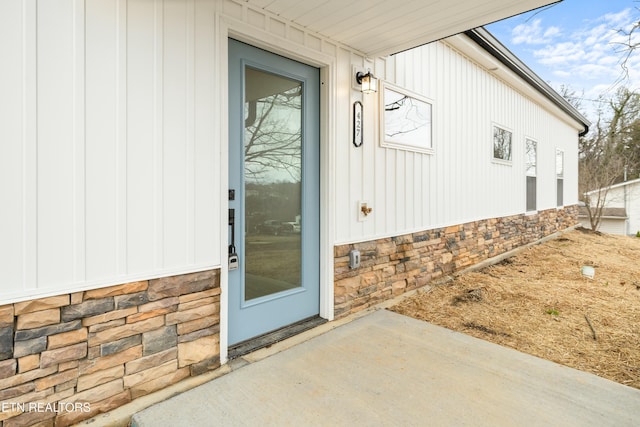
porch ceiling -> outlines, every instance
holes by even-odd
[[[310,30],[345,44],[371,57],[384,56],[402,51],[521,13],[557,2],[562,0],[407,0],[403,1],[373,0],[243,0],[250,4],[280,16]]]

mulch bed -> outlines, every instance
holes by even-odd
[[[579,228],[548,242],[526,249],[496,265],[455,277],[453,281],[420,291],[392,308],[396,312],[416,318],[581,370],[636,388],[640,388],[640,238],[600,234]],[[595,274],[592,279],[582,274],[583,266],[593,267]]]

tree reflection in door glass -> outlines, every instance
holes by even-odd
[[[302,155],[302,86],[301,82],[246,66],[245,79],[244,172],[245,178],[245,301],[301,286],[301,224],[302,220],[301,199]]]

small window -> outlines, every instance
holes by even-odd
[[[557,149],[556,152],[556,186],[557,202],[557,206],[560,207],[564,205],[563,196],[564,190],[563,186],[564,164],[564,151]]]
[[[531,212],[536,211],[537,207],[537,178],[534,176],[526,176],[526,211]]]
[[[510,162],[512,159],[512,132],[500,126],[494,125],[493,128],[493,156],[494,160],[497,160]]]
[[[557,149],[556,152],[556,173],[557,177],[562,177],[564,173],[564,154],[562,150]]]
[[[530,139],[526,139],[525,144],[525,158],[526,180],[526,211],[535,211],[537,208],[537,153],[537,142]]]
[[[537,174],[537,142],[530,139],[526,139],[525,148],[525,155],[526,175],[535,177]]]
[[[380,97],[381,110],[380,123],[382,136],[380,143],[383,147],[430,153],[432,152],[432,107],[433,101],[423,96],[393,85],[384,81],[381,86]]]

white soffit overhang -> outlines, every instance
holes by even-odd
[[[351,47],[365,54],[369,57],[385,56],[450,36],[474,28],[560,1],[561,0],[471,0],[236,0],[270,12],[305,28]]]

